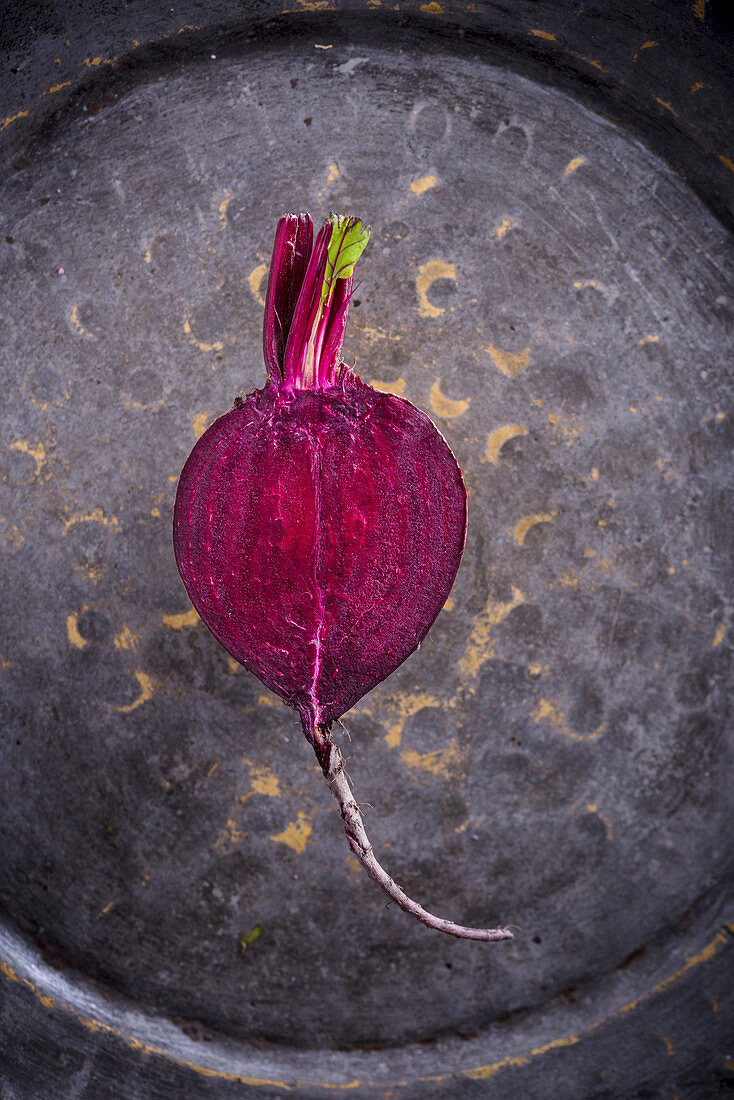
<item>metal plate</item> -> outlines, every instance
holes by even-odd
[[[406,34],[281,24],[254,39],[193,37],[191,46],[85,90],[22,144],[4,184],[2,567],[10,582],[2,625],[4,803],[0,868],[6,1042],[0,1072],[7,1097],[88,1096],[131,1096],[327,1095],[347,1089],[359,1096],[550,1096],[620,1096],[647,1085],[701,1098],[732,1074],[723,1037],[732,1020],[730,642],[732,238],[688,184],[626,128],[457,37],[454,49],[421,27]],[[514,922],[522,929],[513,945],[481,946],[436,937],[386,905],[347,853],[335,808],[291,714],[223,653],[190,610],[174,566],[169,533],[176,477],[197,434],[241,392],[263,384],[260,332],[264,272],[277,216],[287,209],[354,211],[374,226],[345,348],[363,378],[402,394],[431,414],[460,460],[470,494],[470,539],[452,598],[421,650],[348,716],[350,768],[374,844],[406,890],[442,914],[472,923]]]

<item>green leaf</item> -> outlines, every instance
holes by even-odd
[[[367,245],[371,232],[370,228],[365,226],[360,219],[345,215],[330,214],[328,219],[332,225],[332,233],[329,245],[321,297],[323,302],[327,302],[331,295],[337,279],[345,279],[352,276],[355,264]]]
[[[241,937],[239,944],[241,951],[245,952],[249,946],[253,944],[261,935],[264,927],[260,924],[256,924],[255,926]]]

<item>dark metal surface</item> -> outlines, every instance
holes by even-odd
[[[4,79],[3,310],[2,700],[0,1083],[3,1098],[329,1095],[344,1090],[361,1097],[712,1097],[734,1080],[731,851],[732,250],[729,199],[734,163],[725,69],[727,38],[702,3],[665,14],[584,15],[558,5],[468,10],[446,4],[234,11],[227,4],[76,14],[60,3],[4,22],[10,68]],[[265,377],[260,351],[262,281],[276,219],[286,209],[354,211],[374,226],[345,348],[363,378],[401,393],[432,414],[460,461],[470,493],[470,538],[452,599],[422,649],[348,716],[350,771],[384,863],[417,899],[461,921],[521,926],[513,945],[482,946],[433,936],[384,903],[350,858],[328,793],[290,712],[230,662],[190,610],[174,566],[169,532],[176,477],[198,432]]]

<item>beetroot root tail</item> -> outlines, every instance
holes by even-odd
[[[513,939],[513,933],[507,928],[483,929],[464,926],[430,913],[409,897],[383,868],[376,858],[365,829],[361,812],[354,798],[346,772],[343,756],[339,747],[332,738],[329,726],[313,726],[305,731],[307,738],[312,745],[329,787],[339,806],[349,847],[369,875],[398,906],[429,928],[463,939],[491,942]]]

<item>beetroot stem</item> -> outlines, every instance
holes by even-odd
[[[365,829],[361,812],[354,798],[346,772],[343,756],[339,747],[332,738],[329,725],[316,725],[309,729],[310,723],[304,723],[307,739],[311,742],[329,787],[339,806],[349,846],[368,874],[398,906],[431,929],[447,933],[457,938],[484,941],[512,940],[513,934],[508,928],[484,929],[463,926],[449,920],[435,916],[405,894],[402,889],[382,867],[376,858]]]

